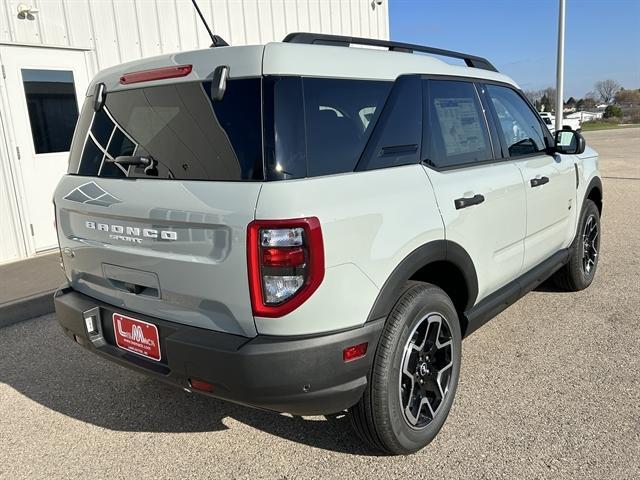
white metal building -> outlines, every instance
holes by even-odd
[[[0,82],[0,263],[21,259],[56,247],[56,241],[51,197],[58,180],[66,171],[69,144],[77,116],[90,78],[100,70],[115,64],[164,53],[208,47],[212,43],[189,0],[0,0],[0,60],[2,67]],[[389,33],[387,1],[379,0],[197,0],[213,31],[232,45],[257,44],[280,40],[292,31],[306,31],[388,39]]]

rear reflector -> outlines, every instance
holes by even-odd
[[[213,385],[205,381],[196,379],[190,379],[189,381],[192,388],[192,389],[201,391],[209,393],[212,393],[214,389]]]
[[[348,347],[343,350],[343,358],[344,362],[352,361],[365,356],[367,351],[368,342],[363,343]]]
[[[120,84],[130,84],[163,79],[183,77],[192,72],[192,65],[179,65],[147,70],[128,73],[125,74],[120,77]]]

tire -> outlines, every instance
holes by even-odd
[[[460,372],[461,348],[461,331],[457,313],[449,297],[439,288],[428,283],[411,282],[388,317],[377,347],[368,384],[359,402],[349,410],[351,422],[358,436],[373,448],[388,454],[408,454],[418,451],[433,440],[445,422],[453,403]],[[421,409],[417,408],[421,394],[428,400]],[[424,352],[416,350],[420,345],[424,345]]]
[[[584,204],[580,218],[579,227],[575,238],[569,249],[569,262],[552,276],[552,284],[561,290],[570,292],[582,290],[588,287],[594,279],[598,264],[600,245],[600,213],[594,202],[587,199]],[[589,262],[585,262],[587,256],[591,257]]]

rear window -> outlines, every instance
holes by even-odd
[[[170,179],[229,181],[278,180],[320,176],[354,171],[376,126],[395,82],[350,79],[314,78],[287,76],[229,80],[223,100],[212,102],[210,94],[211,82],[181,83],[125,90],[107,93],[104,107],[98,112],[93,112],[93,97],[88,97],[82,110],[72,147],[69,172],[81,175],[124,178],[153,176],[157,178]],[[110,162],[118,156],[150,156],[158,163],[151,173],[143,167],[126,167]],[[403,158],[377,160],[374,169],[408,162],[411,157],[404,154]],[[417,142],[404,139],[395,141],[387,140],[384,146]]]
[[[134,89],[107,93],[105,105],[99,112],[93,113],[93,100],[90,96],[84,105],[76,136],[84,137],[84,143],[80,149],[75,138],[68,171],[82,175],[114,177],[133,177],[150,175],[141,167],[124,167],[107,161],[120,156],[140,155],[150,156],[158,162],[153,176],[166,179],[247,181],[263,179],[260,78],[229,80],[224,98],[220,101],[211,101],[211,82],[181,83]]]

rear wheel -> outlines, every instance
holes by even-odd
[[[569,250],[570,257],[568,263],[553,276],[553,283],[559,288],[566,291],[578,291],[586,288],[590,285],[594,278],[598,263],[600,247],[600,215],[597,206],[590,200],[586,200],[582,211],[577,235]]]
[[[389,315],[376,351],[369,383],[359,403],[350,409],[350,417],[355,430],[364,441],[376,449],[393,454],[405,454],[414,452],[424,447],[436,436],[447,417],[453,402],[460,372],[461,334],[457,313],[451,301],[444,291],[434,285],[414,282],[410,285]]]

